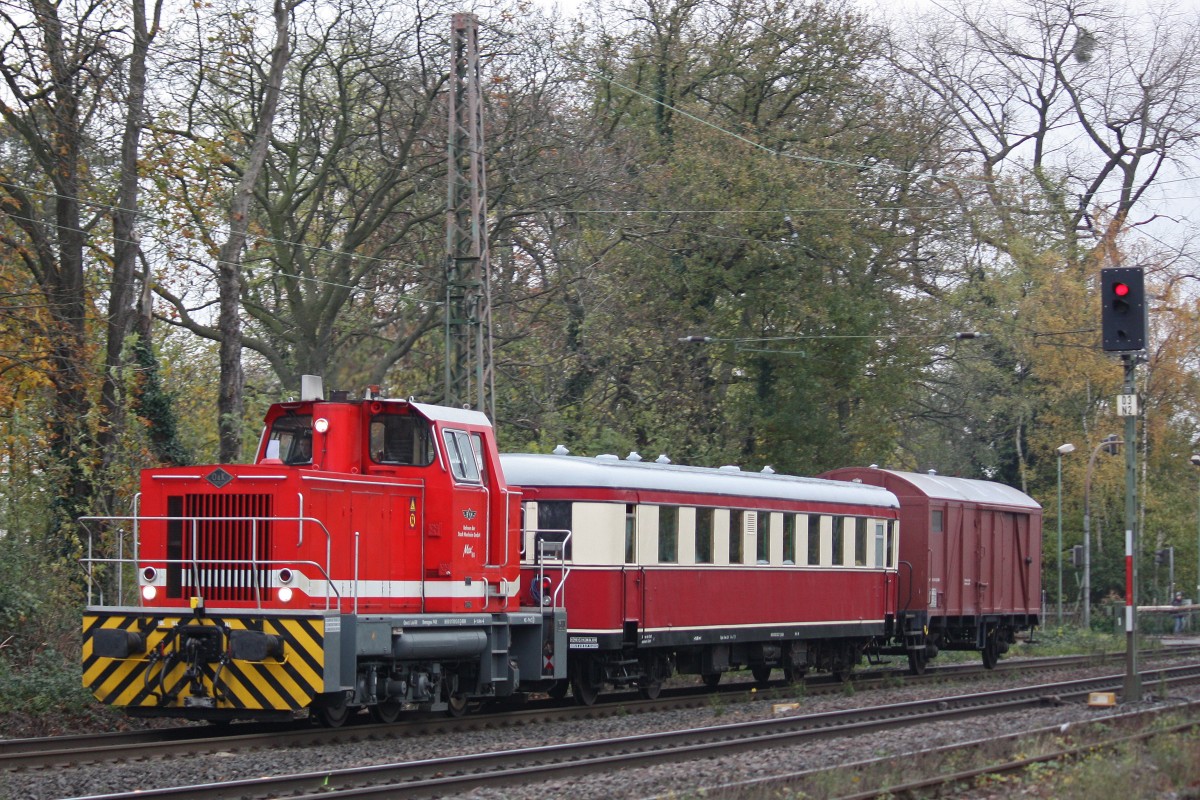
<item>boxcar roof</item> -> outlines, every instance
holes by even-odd
[[[999,482],[945,476],[934,474],[878,469],[851,469],[829,472],[843,480],[857,472],[875,472],[890,475],[893,479],[905,482],[921,494],[930,499],[962,501],[986,505],[1003,506],[1040,511],[1041,507],[1033,498],[1014,488]]]
[[[889,490],[866,484],[756,472],[745,472],[730,468],[710,468],[621,460],[613,456],[590,458],[575,456],[524,454],[502,454],[501,459],[507,483],[517,487],[603,488],[629,490],[679,492],[794,501],[851,504],[893,509],[900,507],[897,498]]]

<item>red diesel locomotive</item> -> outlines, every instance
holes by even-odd
[[[223,720],[314,717],[331,726],[364,709],[379,721],[393,721],[406,706],[461,714],[470,704],[535,690],[591,703],[605,686],[633,686],[652,696],[673,672],[696,674],[714,686],[723,671],[746,666],[762,681],[778,666],[791,679],[812,668],[845,674],[867,653],[928,651],[920,618],[899,608],[903,509],[891,490],[859,483],[601,458],[499,454],[490,422],[480,413],[381,397],[375,389],[359,400],[338,392],[325,401],[318,379],[306,379],[300,400],[271,406],[254,464],[145,469],[133,515],[86,519],[89,602],[83,625],[83,682],[99,700],[137,715]]]

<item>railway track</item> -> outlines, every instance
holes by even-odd
[[[455,731],[517,727],[574,718],[594,719],[607,716],[650,713],[707,706],[717,702],[737,703],[754,699],[795,697],[799,688],[782,682],[761,688],[748,681],[719,686],[716,693],[704,687],[685,687],[667,691],[656,700],[645,700],[632,693],[605,695],[605,702],[587,708],[568,702],[535,702],[525,709],[514,705],[494,712],[454,719],[438,715],[414,716],[394,725],[356,724],[333,730],[316,727],[306,721],[290,725],[242,723],[226,727],[191,726],[87,735],[58,736],[33,739],[0,740],[0,770],[49,768],[54,766],[259,749],[266,747],[298,747],[378,739],[396,739],[442,734]],[[885,687],[901,679],[907,685],[966,680],[990,673],[975,663],[930,667],[925,676],[910,676],[906,670],[873,670],[854,675],[855,690]],[[990,674],[1044,672],[1117,663],[1125,659],[1122,653],[1103,655],[1050,657],[1001,662]],[[846,685],[825,677],[808,680],[801,691],[807,696],[846,692]],[[1143,651],[1142,659],[1200,656],[1200,646]]]
[[[909,796],[964,796],[980,783],[994,782],[1024,772],[1034,765],[1068,761],[1134,744],[1159,736],[1169,736],[1200,729],[1200,700],[1106,716],[1099,720],[1072,723],[1066,730],[1060,725],[922,750],[904,757],[903,772],[911,777],[898,782],[896,759],[875,759],[840,765],[834,768],[813,770],[732,783],[704,789],[708,800],[733,800],[753,790],[765,791],[785,788],[802,796],[816,796],[806,792],[806,785],[819,784],[822,796],[843,800],[863,800]],[[968,768],[957,766],[965,762],[978,764]]]
[[[627,737],[338,770],[154,790],[146,789],[125,795],[104,795],[109,800],[121,797],[156,798],[188,797],[205,799],[288,796],[299,797],[417,797],[447,795],[484,786],[493,788],[653,764],[728,755],[748,750],[789,746],[809,741],[924,725],[939,721],[979,717],[1046,704],[1074,702],[1091,692],[1120,688],[1124,674],[1111,675],[949,697],[811,715],[783,717]],[[1143,671],[1144,682],[1166,688],[1200,682],[1200,664]]]

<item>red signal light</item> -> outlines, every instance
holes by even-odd
[[[1119,298],[1125,297],[1130,293],[1130,288],[1128,284],[1123,282],[1117,282],[1113,284],[1113,294]]]

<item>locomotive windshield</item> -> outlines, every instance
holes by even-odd
[[[415,466],[427,466],[433,462],[435,457],[434,443],[430,423],[425,418],[409,415],[382,414],[372,417],[370,428],[370,452],[375,463]]]
[[[312,415],[291,415],[278,418],[272,425],[267,445],[266,458],[278,458],[288,465],[309,464],[312,460]]]

